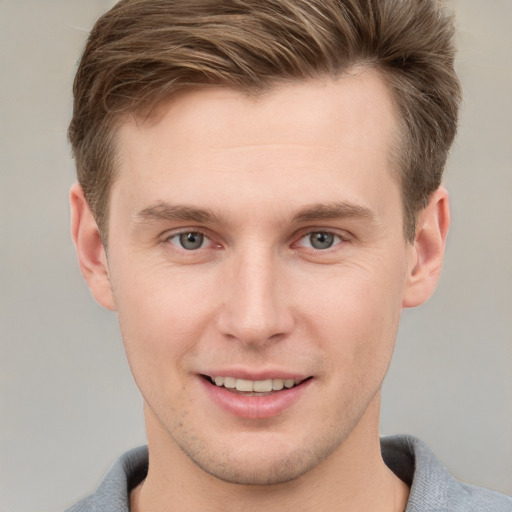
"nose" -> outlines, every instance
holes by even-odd
[[[218,318],[218,327],[223,335],[246,345],[257,347],[283,338],[293,330],[294,320],[287,291],[285,274],[276,257],[271,251],[249,251],[237,257],[235,255],[229,263],[229,270],[223,274],[222,292],[223,298],[221,309]]]

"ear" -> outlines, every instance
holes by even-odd
[[[433,293],[438,282],[441,272],[448,230],[450,222],[449,200],[447,191],[441,186],[432,196],[427,206],[418,214],[415,239],[412,247],[410,263],[409,262],[406,287],[403,299],[403,307],[407,308],[417,306],[427,301]]]
[[[116,310],[109,277],[106,253],[94,217],[80,185],[77,183],[71,188],[70,195],[71,217],[71,232],[77,253],[82,274],[88,285],[93,296],[99,304],[108,309]]]

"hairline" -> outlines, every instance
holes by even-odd
[[[391,171],[391,176],[399,188],[401,202],[403,235],[406,242],[412,242],[414,234],[411,227],[415,228],[417,215],[421,208],[412,213],[407,208],[406,203],[405,184],[403,180],[407,134],[403,117],[392,86],[390,82],[390,73],[370,59],[366,60],[362,59],[345,67],[336,74],[320,73],[312,77],[285,78],[278,76],[263,86],[254,85],[245,87],[232,83],[199,83],[181,84],[173,91],[153,102],[150,107],[145,108],[141,106],[119,113],[111,112],[105,119],[103,127],[110,136],[111,161],[110,163],[111,173],[103,206],[100,216],[93,211],[94,216],[99,228],[100,236],[104,246],[108,247],[112,190],[121,170],[121,153],[119,149],[119,134],[121,126],[130,119],[138,123],[157,122],[167,112],[167,107],[179,94],[195,90],[218,88],[236,90],[247,98],[254,99],[261,99],[270,94],[280,87],[289,84],[302,84],[312,80],[330,78],[337,80],[350,75],[374,69],[387,90],[391,101],[394,127],[388,152],[388,161]]]

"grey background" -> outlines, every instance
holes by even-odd
[[[126,449],[144,443],[141,401],[125,362],[115,316],[94,304],[79,272],[69,234],[68,190],[75,177],[65,133],[71,110],[71,82],[83,41],[95,18],[114,3],[106,0],[0,0],[0,505],[1,512],[43,512],[61,510],[91,490],[114,459]],[[405,312],[393,363],[384,388],[382,433],[408,432],[425,439],[458,478],[512,494],[512,69],[512,2],[508,0],[459,0],[451,2],[458,13],[459,45],[458,69],[465,87],[465,103],[459,136],[448,167],[446,184],[451,192],[453,220],[443,278],[434,298],[422,308]]]

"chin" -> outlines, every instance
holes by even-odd
[[[182,450],[195,465],[213,477],[228,483],[243,485],[261,486],[276,485],[294,481],[320,464],[339,447],[343,440],[342,438],[331,439],[319,438],[314,445],[305,441],[295,446],[275,440],[261,440],[257,443],[239,445],[238,447],[233,443],[225,449],[207,453],[206,450],[197,450],[197,446],[181,446]]]
[[[281,458],[277,461],[266,461],[262,460],[256,461],[253,459],[241,461],[235,460],[231,457],[224,463],[209,461],[196,460],[192,459],[194,463],[204,471],[214,477],[225,482],[241,485],[264,486],[282,484],[295,480],[317,465],[317,462],[311,461],[303,454],[292,454]]]

